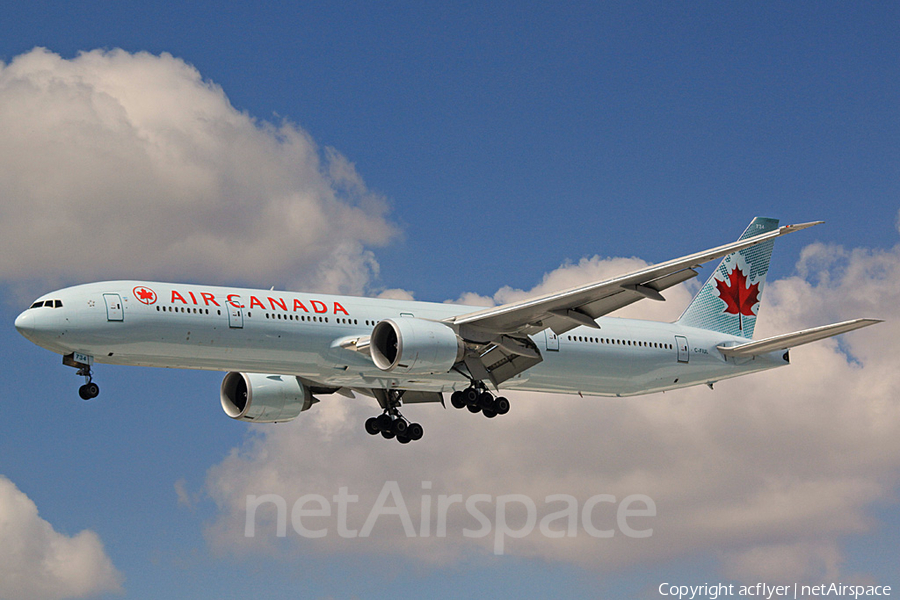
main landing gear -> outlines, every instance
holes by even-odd
[[[395,409],[393,411],[387,410],[380,416],[368,418],[365,424],[365,429],[371,435],[381,434],[386,439],[396,438],[402,444],[404,444],[421,439],[424,432],[422,426],[418,423],[414,423],[410,422]]]
[[[492,418],[498,415],[506,414],[510,408],[510,404],[507,398],[501,396],[496,398],[479,382],[477,382],[464,390],[453,392],[451,396],[451,404],[458,409],[467,408],[470,412],[475,413],[481,412],[486,418]]]
[[[371,435],[381,434],[385,439],[395,438],[402,444],[406,444],[412,441],[417,441],[423,437],[423,427],[418,423],[411,422],[399,412],[400,400],[400,393],[393,391],[388,391],[378,398],[384,409],[383,414],[367,419],[365,426],[366,431]]]

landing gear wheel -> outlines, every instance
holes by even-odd
[[[482,409],[482,412],[485,417],[490,418],[494,418],[498,413],[491,409]]]
[[[488,392],[482,392],[478,398],[478,404],[482,410],[491,410],[493,405],[494,397]]]
[[[461,409],[465,407],[466,405],[465,393],[462,391],[454,391],[451,395],[451,403],[454,408]]]
[[[392,439],[396,436],[395,435],[393,431],[387,429],[383,429],[382,431],[381,429],[381,435],[386,439]]]
[[[470,387],[463,391],[463,397],[465,400],[466,404],[471,405],[477,403],[479,395],[479,391],[474,387]]]
[[[510,408],[510,404],[507,398],[503,397],[499,397],[494,400],[492,408],[494,412],[499,415],[503,415],[508,413]]]
[[[477,404],[468,404],[467,407],[470,413],[477,413],[481,411],[481,407]]]
[[[393,421],[392,428],[393,433],[399,436],[404,435],[407,429],[408,425],[406,421],[402,418],[398,418]]]
[[[411,423],[407,429],[406,435],[408,436],[410,440],[416,441],[422,438],[423,434],[423,429],[421,425],[417,423]]]
[[[397,436],[397,440],[402,444],[406,444],[410,442],[411,438],[405,435],[401,435],[403,436]]]
[[[367,419],[365,423],[365,428],[367,432],[371,435],[377,435],[381,431],[381,427],[379,425],[379,417],[372,417]]]
[[[391,430],[392,421],[391,416],[385,413],[377,417],[373,417],[376,419],[379,430],[382,431]]]
[[[79,389],[79,396],[84,400],[89,400],[95,398],[99,395],[99,386],[95,383],[91,382],[83,385]]]

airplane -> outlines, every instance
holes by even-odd
[[[144,281],[110,281],[73,286],[43,295],[16,318],[15,329],[35,344],[62,355],[62,362],[85,378],[78,394],[87,401],[100,393],[91,366],[105,364],[198,369],[227,372],[219,390],[222,409],[233,420],[270,423],[290,421],[328,394],[373,396],[383,412],[365,421],[366,432],[406,444],[423,437],[423,427],[400,414],[402,404],[430,402],[443,404],[447,392],[452,406],[491,418],[508,413],[511,406],[502,389],[602,396],[634,396],[704,384],[787,365],[791,348],[881,322],[877,319],[856,319],[757,340],[752,339],[775,238],[816,225],[822,221],[779,227],[776,219],[756,217],[737,241],[600,281],[491,308],[462,305]],[[679,319],[671,323],[611,317],[609,313],[641,300],[665,301],[662,291],[697,276],[700,265],[718,258],[722,260]]]

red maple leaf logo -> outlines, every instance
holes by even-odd
[[[156,293],[152,290],[145,287],[137,287],[133,289],[135,296],[141,303],[148,304],[154,304],[157,298]]]
[[[716,280],[716,286],[720,297],[726,304],[724,312],[728,314],[756,316],[752,309],[760,300],[759,283],[747,286],[747,276],[736,266],[728,275],[728,281]],[[742,329],[742,323],[739,317],[739,329]]]

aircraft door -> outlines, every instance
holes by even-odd
[[[549,328],[545,330],[546,342],[546,349],[549,351],[559,351],[559,340],[557,334]]]
[[[677,361],[681,363],[689,363],[689,353],[688,342],[685,336],[679,336],[675,336],[677,352]]]
[[[115,293],[105,293],[103,295],[106,306],[108,321],[124,321],[124,311],[122,301],[120,295]]]
[[[228,311],[229,328],[243,328],[243,309],[236,307],[229,303],[227,305]]]

